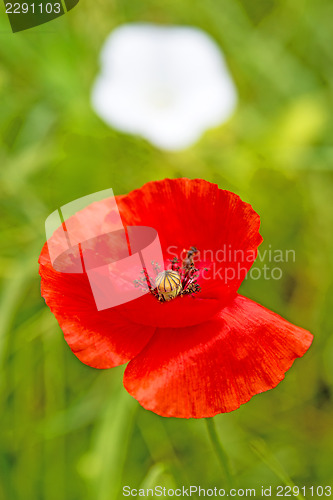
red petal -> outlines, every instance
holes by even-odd
[[[154,227],[159,235],[165,259],[171,258],[194,245],[200,252],[200,260],[207,262],[208,267],[215,263],[209,278],[215,275],[215,279],[223,283],[226,294],[237,291],[247,272],[253,264],[257,254],[257,248],[262,241],[262,237],[259,233],[260,219],[258,215],[249,204],[242,201],[239,196],[231,192],[219,189],[217,185],[200,179],[169,179],[148,183],[141,188],[123,196],[117,197],[117,202],[124,225],[140,225]],[[207,285],[210,280],[207,279],[203,285]]]
[[[119,314],[114,308],[101,311],[97,310],[92,294],[90,285],[86,274],[59,273],[52,268],[48,255],[47,245],[44,245],[40,258],[41,289],[42,295],[58,321],[67,342],[75,355],[84,363],[97,368],[109,368],[127,362],[140,352],[156,330],[152,327],[142,326],[133,323]]]
[[[193,297],[189,295],[177,298],[168,302],[161,303],[151,294],[147,294],[142,297],[122,305],[114,309],[125,318],[129,318],[134,322],[140,325],[145,325],[156,328],[161,327],[181,328],[202,323],[217,313],[221,308],[221,302],[215,297],[203,297],[200,292],[197,296]]]
[[[295,358],[302,356],[308,349],[312,341],[312,334],[291,324],[276,314],[238,294],[230,305],[222,309],[218,316],[203,324],[181,329],[159,328],[148,344],[138,356],[129,363],[124,376],[124,384],[129,393],[137,399],[142,406],[162,416],[188,418],[211,417],[218,413],[228,412],[236,409],[256,394],[275,387],[284,377],[285,372],[290,368]]]

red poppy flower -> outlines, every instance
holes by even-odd
[[[52,266],[47,244],[43,247],[40,257],[41,293],[56,318],[73,353],[83,362],[95,368],[109,368],[129,362],[124,374],[124,387],[143,407],[163,416],[190,418],[209,417],[236,409],[256,394],[275,387],[283,378],[295,359],[304,355],[312,341],[312,335],[304,329],[293,325],[262,306],[238,294],[237,290],[256,257],[257,248],[262,241],[259,231],[260,219],[251,206],[229,191],[221,190],[215,185],[202,180],[177,179],[151,182],[127,195],[115,197],[124,226],[148,226],[157,229],[165,259],[175,258],[180,263],[187,258],[183,251],[192,249],[196,257],[197,280],[192,293],[183,293],[161,303],[152,292],[127,303],[103,310],[97,309],[86,273],[65,273],[56,271]],[[90,204],[71,220],[88,219],[101,227],[108,224],[110,199]]]

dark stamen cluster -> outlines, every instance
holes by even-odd
[[[199,292],[201,289],[200,285],[196,282],[199,275],[199,269],[196,268],[194,262],[194,257],[198,252],[197,248],[192,246],[188,251],[186,257],[180,265],[179,260],[175,257],[171,262],[171,268],[179,273],[181,277],[182,281],[182,290],[179,295],[193,294]]]

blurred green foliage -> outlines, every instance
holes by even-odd
[[[123,485],[200,485],[207,488],[225,484],[203,421],[166,419],[144,410],[122,389],[122,368],[99,372],[80,363],[66,345],[56,321],[40,297],[37,259],[44,240],[44,220],[55,208],[84,195],[111,187],[120,195],[153,179],[183,176],[205,178],[235,192],[252,204],[262,218],[263,249],[296,249],[296,262],[285,262],[282,280],[245,280],[241,292],[316,334],[314,344],[303,360],[297,361],[278,388],[258,396],[235,412],[214,418],[240,488],[248,488],[292,482],[298,485],[329,484],[332,479],[333,425],[332,387],[333,381],[333,206],[333,125],[332,2],[328,0],[307,1],[247,0],[172,0],[137,2],[131,0],[81,2],[70,14],[33,30],[12,34],[1,4],[0,39],[0,98],[1,231],[0,380],[1,421],[0,432],[0,500],[116,500]],[[144,141],[110,129],[95,116],[90,106],[90,88],[98,71],[100,46],[113,27],[131,21],[194,25],[208,31],[221,46],[239,91],[238,110],[227,124],[207,132],[194,147],[179,153],[163,153]],[[254,264],[260,268],[266,261]]]

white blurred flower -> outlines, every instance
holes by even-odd
[[[106,41],[101,54],[101,73],[97,78],[92,91],[92,104],[97,114],[111,126],[123,131],[143,136],[158,147],[168,150],[180,150],[193,144],[205,130],[223,123],[233,112],[237,101],[236,90],[220,50],[214,41],[205,33],[199,29],[187,27],[166,27],[148,24],[126,24],[114,30]]]

